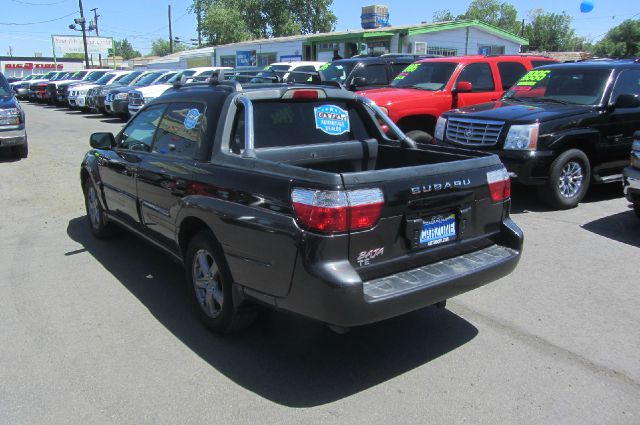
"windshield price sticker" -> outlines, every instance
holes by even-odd
[[[532,86],[536,85],[539,81],[543,80],[552,70],[533,70],[530,71],[518,81],[517,86]]]
[[[335,105],[323,105],[314,109],[316,128],[329,135],[340,135],[350,131],[350,123],[348,113],[349,112]]]
[[[393,79],[397,80],[401,80],[403,79],[411,73],[419,69],[420,65],[418,64],[412,64],[408,66],[407,66],[404,70]]]
[[[324,70],[328,69],[331,64],[332,63],[326,63],[322,65],[321,65],[319,69],[320,71],[324,71]]]

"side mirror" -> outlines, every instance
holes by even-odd
[[[460,81],[458,82],[457,82],[455,87],[454,90],[455,93],[465,93],[472,92],[473,88],[473,86],[471,82],[465,81]]]
[[[116,145],[114,136],[112,133],[104,132],[95,133],[91,134],[90,139],[90,146],[95,149],[99,149],[106,150],[110,149]]]
[[[359,87],[363,87],[367,85],[367,81],[365,77],[354,77],[350,85],[350,89],[353,90],[354,90]]]
[[[615,109],[622,108],[635,108],[640,107],[640,99],[638,95],[628,94],[622,94],[617,97],[614,106]]]

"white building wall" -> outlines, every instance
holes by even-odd
[[[262,41],[233,44],[229,45],[217,46],[215,55],[216,67],[221,65],[220,57],[225,56],[235,56],[237,51],[251,51],[255,50],[256,54],[269,53],[276,53],[276,61],[281,61],[282,56],[299,56],[302,58],[304,54],[303,43],[304,39],[301,38],[296,40],[278,41],[272,41],[266,40]]]
[[[467,35],[466,28],[455,29],[415,35],[405,37],[406,41],[403,46],[403,52],[414,52],[414,42],[426,42],[428,47],[436,47],[457,49],[457,55],[474,54],[478,54],[481,46],[504,46],[504,54],[515,54],[519,53],[520,48],[519,44],[510,40],[492,34],[477,28],[472,27],[468,27],[469,31],[467,48],[465,53],[465,46]],[[396,49],[391,51],[397,52]]]

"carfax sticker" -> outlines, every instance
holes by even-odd
[[[185,128],[191,130],[195,128],[198,123],[199,118],[201,114],[199,110],[194,108],[194,109],[189,110],[189,111],[186,116],[183,123]]]
[[[350,131],[350,125],[348,111],[334,105],[325,105],[314,108],[316,127],[318,129],[329,135],[340,135]]]

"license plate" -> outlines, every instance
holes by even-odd
[[[440,215],[431,217],[423,220],[421,233],[420,236],[420,246],[431,246],[447,242],[456,239],[456,218],[454,213],[447,215]]]

